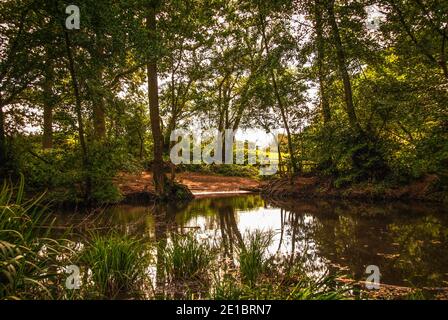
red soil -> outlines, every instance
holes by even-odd
[[[176,181],[185,185],[191,190],[193,194],[199,195],[204,194],[241,192],[244,190],[257,189],[259,186],[259,182],[255,179],[240,177],[230,177],[198,173],[188,172],[176,174]],[[152,173],[145,171],[137,175],[124,173],[119,174],[115,180],[115,182],[124,196],[135,193],[146,192],[154,193],[154,188],[152,178]]]

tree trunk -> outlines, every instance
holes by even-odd
[[[94,86],[92,94],[93,94],[93,120],[95,136],[94,139],[99,141],[103,140],[106,136],[106,132],[105,109],[105,101],[103,95],[101,91],[103,83],[103,71],[101,66],[96,72],[95,86]]]
[[[49,149],[53,148],[53,106],[50,104],[45,103],[44,108],[44,116],[43,133],[42,148],[45,149]]]
[[[291,171],[292,175],[298,171],[297,162],[295,156],[295,151],[292,142],[292,138],[288,122],[282,101],[279,92],[275,75],[272,69],[271,71],[271,75],[274,88],[274,92],[276,97],[283,121],[287,135],[288,152],[290,153]]]
[[[44,108],[43,119],[44,121],[43,126],[43,130],[42,149],[51,149],[53,146],[53,118],[54,98],[52,90],[53,84],[53,74],[51,64],[46,72],[46,76],[43,83],[44,104]]]
[[[334,11],[334,0],[329,0],[327,4],[327,11],[332,32],[333,36],[333,40],[336,50],[339,72],[343,82],[345,98],[346,110],[349,120],[351,127],[359,133],[363,132],[362,131],[357,118],[354,107],[353,100],[352,88],[350,78],[347,70],[347,66],[344,48],[343,48],[338,26],[335,18]]]
[[[317,55],[318,75],[320,94],[320,101],[322,114],[324,123],[328,123],[331,119],[331,113],[328,98],[326,92],[326,78],[324,68],[325,51],[324,42],[323,32],[322,13],[322,8],[320,0],[315,0],[315,27],[316,35]]]
[[[173,142],[170,141],[171,135],[172,132],[176,129],[177,119],[176,111],[173,111],[173,112],[168,122],[168,124],[165,131],[165,135],[163,139],[164,141],[164,152],[168,155],[169,155],[171,146],[173,145]]]
[[[82,117],[82,107],[78,81],[72,52],[72,48],[71,43],[68,32],[64,29],[65,42],[67,55],[69,64],[68,63],[68,67],[70,74],[72,82],[72,87],[75,99],[75,110],[77,118],[78,126],[78,131],[79,139],[81,147],[82,155],[82,162],[84,171],[85,179],[85,184],[84,199],[87,204],[90,200],[91,192],[91,180],[90,176],[88,172],[89,164],[89,160],[87,146],[85,141],[84,128]]]
[[[281,115],[282,119],[287,135],[288,152],[290,153],[291,173],[293,174],[298,171],[296,158],[295,157],[295,152],[293,147],[291,134],[285,110],[279,91],[275,74],[273,69],[271,67],[270,73],[273,86],[274,92]],[[269,58],[270,52],[269,46],[268,44],[266,35],[265,24],[264,18],[259,8],[260,13],[259,14],[260,21],[263,41],[265,48],[266,53]]]
[[[156,192],[160,197],[164,197],[166,194],[166,177],[163,168],[163,139],[160,124],[158,93],[157,62],[157,58],[155,57],[148,56],[147,68],[148,94],[150,116],[153,141],[153,145],[154,159],[152,168],[153,174],[153,178]],[[149,6],[147,13],[147,27],[149,39],[148,38],[150,44],[156,44],[156,8],[153,6]]]
[[[448,69],[445,52],[446,42],[446,38],[447,38],[446,34],[448,29],[448,24],[446,24],[445,28],[442,35],[443,36],[442,40],[441,51],[440,56],[439,63],[443,71],[443,73],[446,79],[448,79]]]
[[[105,111],[104,99],[102,96],[98,96],[94,99],[93,112],[93,120],[94,124],[95,140],[103,140],[106,136],[106,132]]]

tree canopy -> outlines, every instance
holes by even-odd
[[[447,58],[448,36],[448,2],[441,0],[363,0],[353,1],[331,0],[79,0],[76,4],[80,10],[80,29],[68,30],[65,25],[67,3],[59,0],[5,0],[0,3],[0,173],[5,177],[25,174],[31,187],[63,191],[61,196],[99,202],[115,197],[117,193],[111,182],[117,172],[143,167],[152,168],[157,193],[161,195],[174,192],[163,168],[171,147],[170,136],[175,129],[200,126],[219,130],[256,128],[267,131],[281,128],[284,134],[279,147],[281,161],[291,175],[309,172],[333,176],[341,184],[367,180],[404,182],[430,174],[438,174],[442,186],[448,185],[448,77]]]

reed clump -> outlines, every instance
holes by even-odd
[[[89,289],[89,295],[104,298],[116,298],[123,294],[137,296],[141,293],[149,279],[148,280],[147,270],[150,264],[150,255],[148,246],[142,241],[134,239],[131,237],[113,232],[106,235],[92,235],[82,251],[79,255],[79,264],[89,271],[84,273],[83,278]]]

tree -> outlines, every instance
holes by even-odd
[[[151,122],[151,128],[153,140],[153,145],[154,159],[152,168],[153,176],[156,192],[160,197],[164,197],[166,194],[166,177],[164,172],[163,159],[163,138],[160,124],[158,89],[157,56],[155,55],[148,54],[147,67],[147,78],[149,107]],[[148,32],[148,41],[152,48],[157,48],[157,42],[156,15],[159,4],[153,2],[148,5],[147,10],[147,16],[146,25]]]
[[[328,124],[331,119],[331,111],[330,109],[326,85],[327,87],[325,64],[325,49],[324,26],[324,19],[323,15],[324,11],[324,8],[322,4],[322,0],[314,0],[314,18],[315,40],[317,52],[316,61],[317,61],[318,77],[320,97],[320,105],[322,112],[324,124]]]
[[[335,0],[327,0],[327,12],[330,26],[333,37],[333,45],[335,46],[337,57],[337,61],[339,72],[343,82],[345,99],[346,110],[350,124],[353,130],[358,133],[362,133],[362,130],[357,118],[353,101],[353,97],[352,88],[350,77],[347,70],[347,66],[346,57],[341,38],[338,25],[336,21],[334,10]]]
[[[269,71],[278,108],[279,108],[283,123],[283,125],[285,128],[287,137],[288,151],[290,155],[291,169],[292,173],[296,173],[298,170],[298,166],[297,162],[294,148],[292,140],[292,135],[284,104],[278,88],[276,72],[272,66]],[[267,26],[266,19],[266,7],[262,7],[259,1],[257,3],[258,12],[259,24],[260,29],[265,52],[268,58],[269,59],[276,58],[271,56],[270,46],[267,37],[266,30]]]
[[[31,1],[21,1],[13,2],[9,1],[0,3],[0,27],[1,37],[3,44],[0,49],[0,55],[1,59],[0,64],[0,162],[2,167],[8,163],[8,158],[6,120],[6,113],[5,108],[17,103],[21,94],[38,80],[40,61],[37,56],[32,50],[38,46],[41,38],[35,37],[38,24],[37,18],[33,10],[35,3]]]

